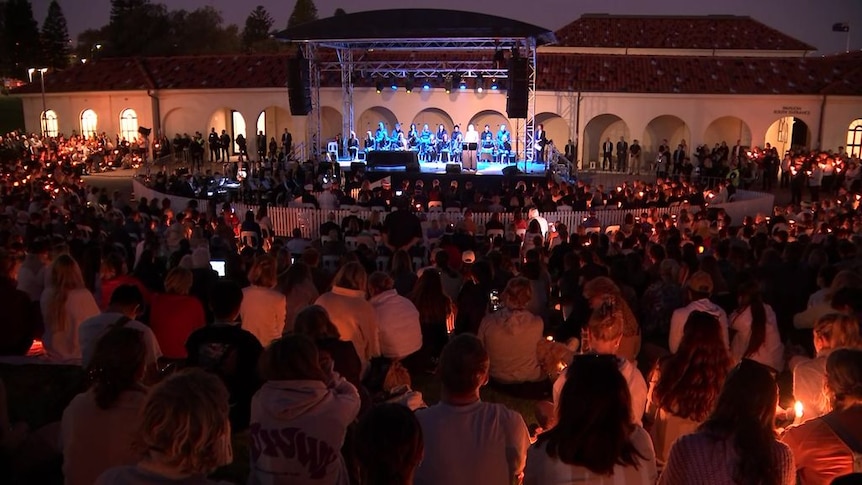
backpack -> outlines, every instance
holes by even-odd
[[[852,465],[852,471],[855,473],[862,473],[862,443],[860,443],[851,435],[847,431],[835,418],[834,414],[830,413],[821,417],[822,420],[851,451]]]

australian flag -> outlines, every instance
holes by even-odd
[[[850,27],[849,23],[842,23],[841,22],[833,24],[832,29],[833,32],[848,32],[850,31]]]

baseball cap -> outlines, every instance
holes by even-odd
[[[474,251],[470,250],[467,250],[462,253],[462,262],[467,264],[471,264],[475,262],[476,258]]]
[[[713,290],[713,282],[711,276],[707,273],[703,271],[697,271],[689,277],[687,284],[688,288],[695,292],[710,294]]]

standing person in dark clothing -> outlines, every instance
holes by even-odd
[[[387,246],[394,251],[401,249],[408,250],[417,243],[422,240],[422,231],[421,222],[417,216],[410,211],[409,202],[407,198],[399,197],[395,202],[398,210],[390,213],[386,218],[384,222],[384,235]]]
[[[230,394],[230,416],[231,426],[234,431],[245,429],[249,423],[251,398],[260,386],[260,380],[257,370],[258,361],[263,349],[257,338],[249,332],[241,328],[241,324],[236,322],[242,301],[243,294],[238,284],[232,281],[219,281],[213,287],[210,295],[211,307],[214,317],[213,324],[195,331],[186,342],[187,362],[189,366],[204,368],[220,377],[225,384]]]
[[[232,139],[231,135],[227,134],[223,129],[219,141],[219,146],[221,150],[222,157],[226,163],[229,161],[230,150],[230,146]]]
[[[242,133],[237,135],[235,140],[238,147],[238,161],[241,162],[245,159],[242,157],[248,157],[247,148],[247,141]]]
[[[210,155],[209,160],[211,163],[215,161],[221,161],[221,154],[219,136],[216,132],[214,127],[212,128],[210,133],[208,136],[208,142]]]
[[[616,145],[617,163],[616,170],[624,174],[626,171],[629,146],[622,135]]]
[[[19,264],[17,259],[4,250],[0,249],[0,305],[3,309],[3,323],[0,327],[0,355],[25,355],[31,347],[34,338],[38,316],[36,312],[36,306],[32,305],[27,294],[16,288],[15,276],[18,271]]]
[[[263,131],[260,131],[256,138],[256,146],[258,155],[258,159],[261,163],[266,156],[266,152],[267,146],[266,137]]]
[[[791,165],[791,179],[790,183],[791,193],[791,204],[798,204],[802,202],[803,190],[807,181],[807,177],[805,171],[801,165],[794,161]]]
[[[281,138],[281,142],[283,151],[286,157],[289,159],[291,154],[292,146],[292,136],[289,132],[287,128],[285,128]]]

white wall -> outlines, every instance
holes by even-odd
[[[579,142],[579,160],[596,159],[601,141],[609,135],[615,142],[622,135],[630,142],[635,138],[640,139],[648,158],[661,138],[668,138],[673,146],[685,137],[689,148],[705,142],[713,144],[723,137],[730,146],[741,136],[759,147],[776,136],[769,128],[779,119],[794,116],[805,122],[810,130],[810,144],[817,143],[823,97],[817,96],[674,95],[666,94],[579,93],[563,92],[538,92],[534,111],[560,149],[570,137]],[[450,95],[438,88],[428,91],[416,90],[409,94],[402,89],[377,93],[371,87],[354,91],[354,126],[359,137],[387,116],[390,124],[398,121],[408,127],[413,120],[462,124],[462,131],[468,122],[490,123],[496,132],[496,124],[506,122],[513,134],[519,127],[505,116],[506,92],[453,91]],[[177,132],[210,132],[212,115],[236,110],[245,118],[251,136],[261,110],[276,114],[267,118],[267,137],[275,136],[278,141],[285,127],[292,132],[296,144],[307,139],[308,117],[290,115],[286,88],[266,89],[196,90],[175,90],[158,92],[163,131],[170,137]],[[47,107],[57,112],[60,132],[80,131],[80,112],[91,108],[99,115],[99,130],[113,134],[119,132],[119,113],[126,108],[135,108],[141,126],[154,127],[152,103],[145,91],[132,92],[51,94],[47,95]],[[847,126],[853,119],[862,118],[862,97],[836,97],[827,97],[823,120],[823,148],[834,148],[845,144]],[[340,88],[323,88],[320,92],[322,143],[341,133],[342,96]],[[23,96],[26,127],[38,132],[42,98],[37,94]],[[621,123],[592,125],[590,136],[585,137],[585,130],[591,120],[606,113],[619,116]],[[249,151],[256,150],[254,137],[250,136]],[[669,123],[666,116],[679,118],[681,123]],[[427,108],[438,110],[429,115]],[[650,121],[664,117],[650,126]]]

